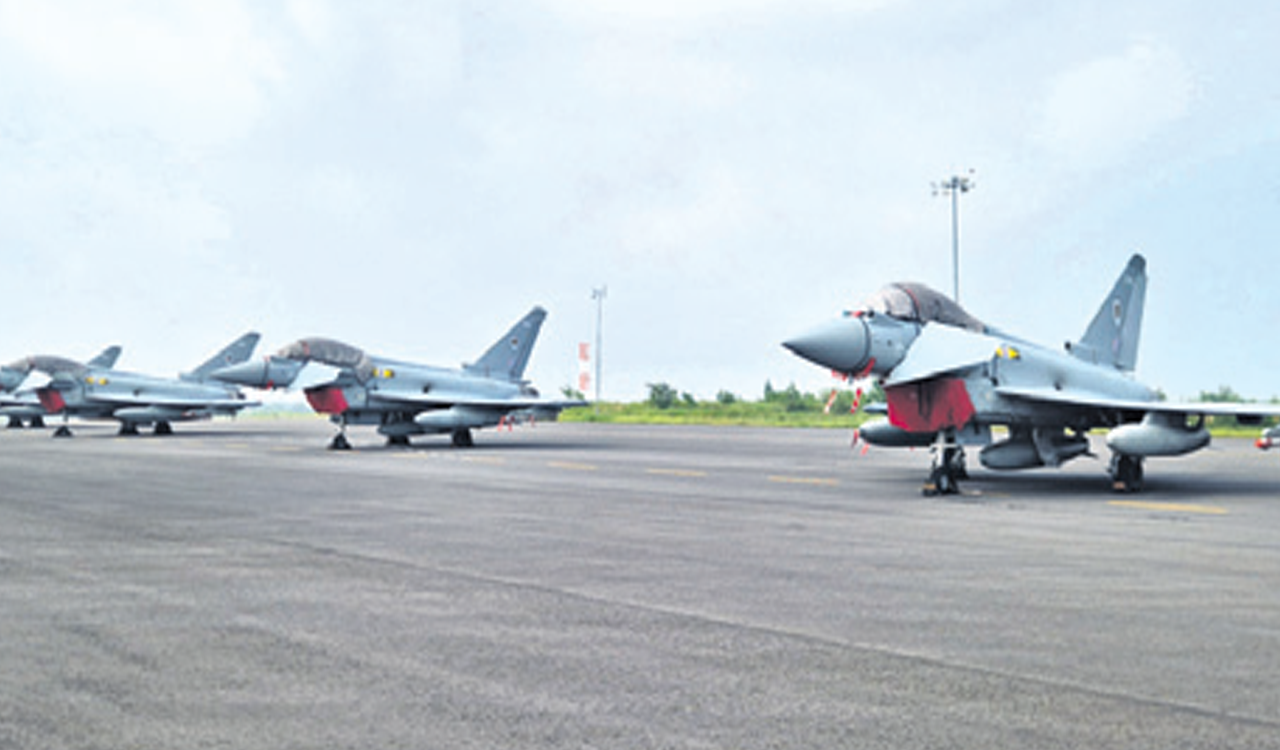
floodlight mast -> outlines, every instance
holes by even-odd
[[[601,390],[602,352],[602,329],[603,303],[607,293],[607,285],[592,289],[592,299],[596,301],[597,310],[596,329],[595,374],[595,388],[594,409],[598,415]]]
[[[959,280],[959,195],[976,188],[976,183],[968,176],[954,175],[940,183],[932,183],[934,196],[941,194],[949,194],[951,198],[952,228],[953,293],[953,298],[958,305],[960,301]],[[969,169],[969,175],[973,175],[975,170]]]

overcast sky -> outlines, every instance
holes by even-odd
[[[160,374],[186,370],[246,329],[260,330],[266,352],[305,335],[333,336],[379,354],[452,366],[475,357],[535,303],[551,312],[528,374],[548,394],[576,381],[577,342],[594,339],[593,287],[604,285],[605,398],[641,399],[649,382],[663,381],[707,399],[723,388],[757,398],[766,380],[815,390],[833,384],[828,375],[784,352],[779,341],[856,304],[887,281],[914,279],[950,290],[950,204],[929,185],[973,168],[977,188],[962,201],[962,302],[975,316],[1053,346],[1079,335],[1132,252],[1147,255],[1150,278],[1138,376],[1178,397],[1228,384],[1251,398],[1280,396],[1280,77],[1280,6],[1273,2],[808,0],[528,0],[517,2],[0,1],[0,269],[6,282],[0,362],[37,352],[86,358],[111,342],[125,346],[121,367]]]

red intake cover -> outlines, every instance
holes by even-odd
[[[952,378],[916,382],[886,388],[889,421],[892,425],[911,432],[925,433],[936,432],[944,428],[960,428],[973,417],[975,410],[962,380]]]
[[[333,386],[326,386],[318,388],[305,390],[305,394],[309,403],[317,413],[342,414],[348,409],[348,403],[341,389]]]
[[[59,413],[65,409],[66,405],[65,401],[60,392],[52,388],[41,388],[37,390],[37,396],[43,408],[48,412],[52,414]]]

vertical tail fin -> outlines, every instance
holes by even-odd
[[[185,373],[181,376],[183,380],[204,381],[214,372],[225,367],[242,363],[250,358],[260,339],[260,334],[256,332],[248,332],[214,355],[189,373]]]
[[[515,382],[521,380],[543,322],[547,314],[542,307],[535,307],[500,338],[474,363],[464,366],[464,370],[472,374],[485,377],[506,379]]]
[[[1069,352],[1080,359],[1100,365],[1110,365],[1119,370],[1129,372],[1135,369],[1143,314],[1147,279],[1145,258],[1139,254],[1134,254],[1078,343],[1068,345]]]
[[[119,345],[113,345],[107,347],[92,359],[86,363],[88,367],[96,369],[104,369],[109,370],[114,369],[122,350]]]

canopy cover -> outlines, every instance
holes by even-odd
[[[936,323],[984,333],[988,327],[968,313],[954,300],[923,284],[908,282],[890,284],[875,293],[864,303],[864,309],[902,320],[921,323]]]

